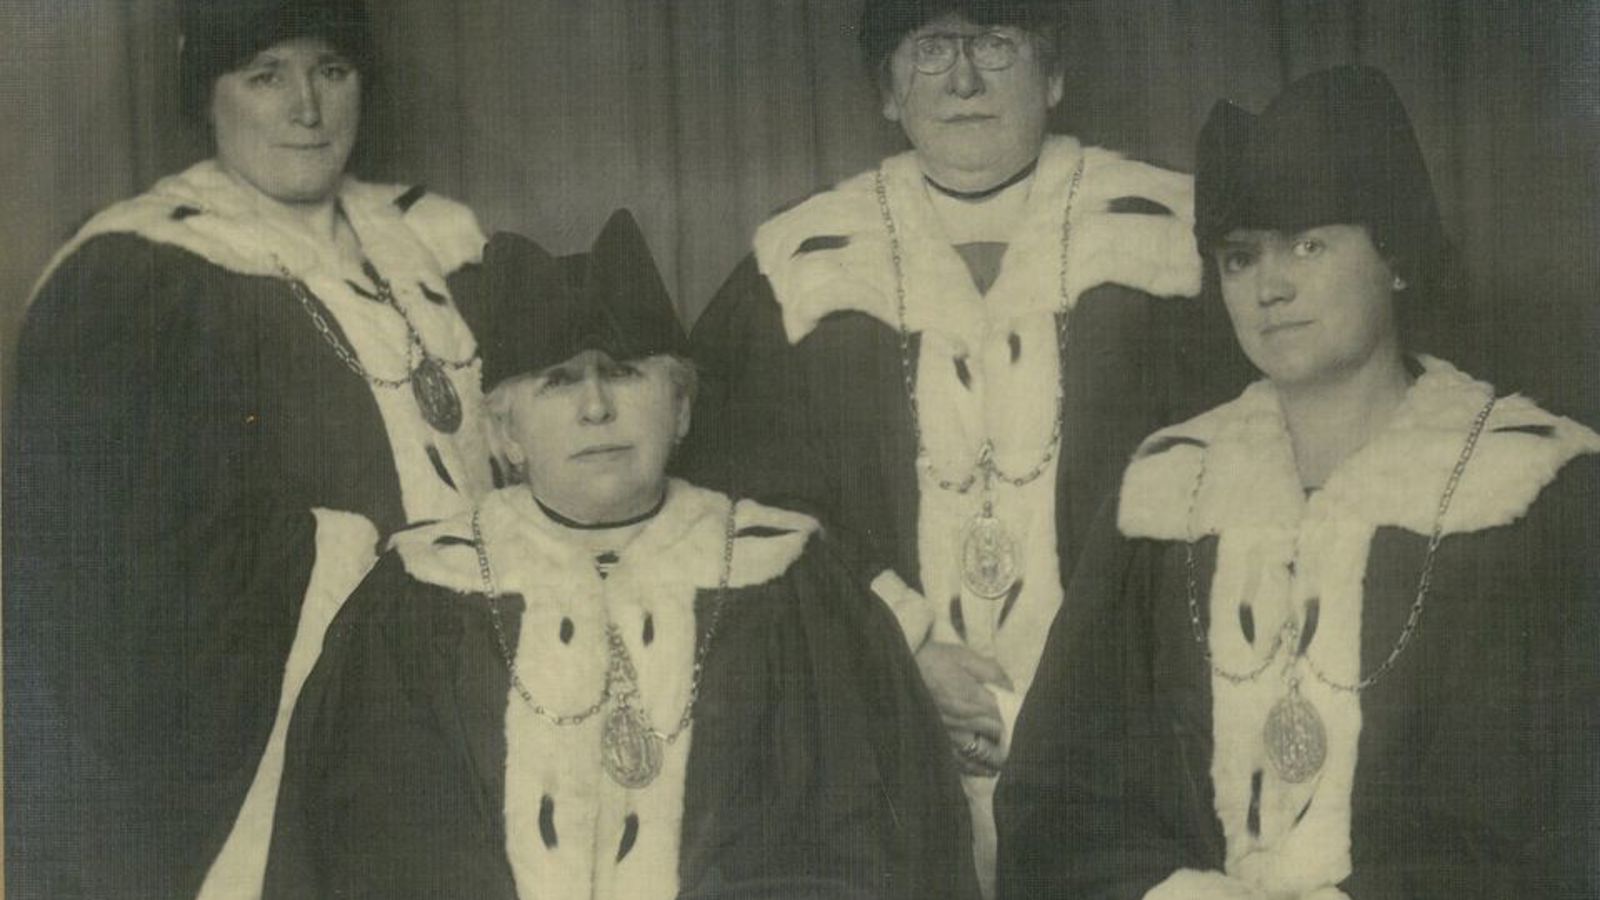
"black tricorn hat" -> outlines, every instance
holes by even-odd
[[[1381,251],[1423,259],[1437,251],[1444,239],[1437,204],[1424,159],[1403,104],[1385,74],[1369,66],[1343,66],[1313,73],[1293,82],[1257,116],[1225,100],[1215,104],[1200,134],[1197,154],[1195,234],[1202,249],[1211,247],[1236,228],[1254,228],[1294,232],[1326,224],[1365,224]]]
[[[472,298],[462,297],[462,312],[477,338],[483,362],[482,382],[486,392],[509,377],[538,372],[587,350],[600,350],[618,361],[662,354],[687,355],[687,340],[641,230],[627,209],[612,213],[589,252],[556,258],[528,238],[510,233],[498,233],[488,242]]]
[[[958,14],[977,25],[1009,25],[1031,30],[1045,29],[1059,25],[1069,0],[864,0],[858,36],[864,61],[870,67],[876,67],[897,48],[907,34],[944,15]]]
[[[180,111],[194,122],[204,119],[204,105],[216,78],[243,65],[257,53],[283,41],[305,37],[322,37],[362,73],[364,89],[370,86],[376,56],[364,0],[183,0],[180,9]]]

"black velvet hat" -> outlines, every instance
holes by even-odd
[[[216,78],[247,63],[257,53],[283,41],[304,37],[322,37],[363,75],[363,91],[369,87],[374,73],[375,52],[364,0],[183,0],[180,10],[181,49],[180,56],[180,111],[192,121],[203,121],[210,90]]]
[[[483,362],[482,384],[486,392],[509,377],[534,373],[567,360],[585,350],[600,350],[616,360],[638,359],[659,354],[687,355],[687,340],[640,228],[628,210],[619,210],[610,217],[588,253],[555,258],[529,239],[508,232],[495,235],[486,247],[475,300],[463,300],[462,311],[477,338]]]
[[[1381,250],[1417,261],[1433,254],[1444,242],[1438,209],[1425,162],[1403,105],[1384,73],[1367,66],[1345,66],[1310,74],[1292,83],[1258,116],[1224,100],[1216,103],[1201,131],[1197,155],[1195,233],[1201,248],[1210,248],[1233,229],[1254,228],[1294,232],[1326,224],[1365,224]]]
[[[1052,29],[1061,23],[1069,0],[864,0],[858,35],[864,62],[874,70],[895,50],[906,35],[935,19],[951,13],[958,14],[975,24],[1013,26],[1032,31]]]

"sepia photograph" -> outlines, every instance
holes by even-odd
[[[1597,900],[1600,876],[1600,1],[1514,0],[6,0],[0,17],[0,749],[2,899],[270,900]]]

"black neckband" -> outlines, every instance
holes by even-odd
[[[555,523],[567,528],[577,530],[607,530],[627,527],[641,523],[657,515],[665,505],[667,492],[663,491],[661,497],[650,509],[639,515],[626,519],[612,522],[592,523],[582,523],[563,515],[542,502],[530,491],[534,501],[541,511]]]
[[[960,191],[944,186],[925,174],[924,179],[927,184],[942,194],[955,199],[967,202],[974,202],[987,199],[1021,182],[1033,174],[1038,164],[1037,156],[1034,160],[1010,177],[996,185],[976,191]]]

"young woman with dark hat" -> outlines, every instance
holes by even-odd
[[[966,898],[973,888],[960,790],[933,709],[892,616],[858,584],[812,518],[711,492],[665,475],[668,457],[688,427],[694,380],[681,330],[638,227],[619,212],[584,257],[555,260],[524,239],[499,235],[487,247],[481,319],[493,440],[510,482],[471,512],[402,533],[338,615],[294,719],[267,880],[268,897],[411,898]]]
[[[1117,503],[1098,524],[1049,641],[1000,786],[1001,893],[1010,897],[1363,900],[1367,898],[1592,897],[1600,893],[1592,850],[1600,833],[1600,569],[1593,549],[1600,544],[1600,436],[1517,395],[1506,396],[1420,350],[1408,323],[1428,304],[1446,304],[1445,242],[1426,167],[1403,106],[1384,75],[1370,68],[1341,67],[1297,80],[1259,116],[1220,102],[1201,133],[1195,232],[1220,287],[1241,347],[1266,377],[1233,401],[1146,439],[1125,472]]]
[[[879,88],[882,114],[901,127],[912,148],[772,218],[756,232],[754,257],[736,271],[694,328],[696,355],[707,384],[692,469],[713,484],[814,512],[852,549],[861,571],[898,617],[947,726],[949,743],[966,772],[980,874],[988,881],[993,865],[992,793],[1013,722],[1088,525],[1140,438],[1222,400],[1244,383],[1220,318],[1192,300],[1202,280],[1191,234],[1191,180],[1045,130],[1065,91],[1060,33],[1068,4],[1050,0],[869,0],[861,16],[860,47]],[[1204,353],[1206,331],[1217,333],[1227,353]]]
[[[412,521],[452,515],[489,486],[476,346],[452,299],[452,277],[477,261],[485,241],[470,210],[417,189],[362,183],[344,173],[376,69],[366,12],[360,0],[193,0],[182,7],[181,94],[183,110],[210,133],[216,155],[95,216],[50,264],[32,301],[18,347],[16,391],[5,433],[6,886],[11,897],[192,897],[249,895],[259,885],[287,714],[333,610],[371,562],[377,541]]]

